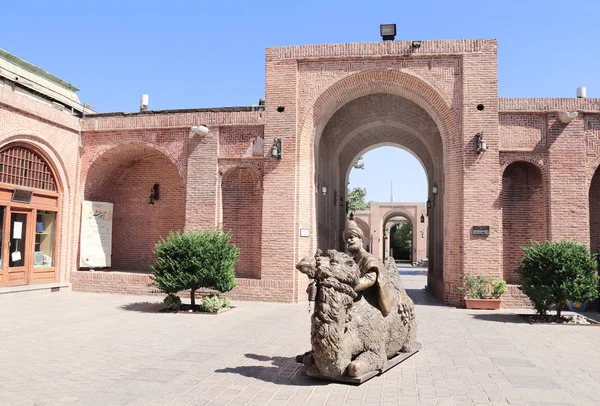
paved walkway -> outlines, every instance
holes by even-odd
[[[407,289],[417,303],[418,339],[425,347],[404,363],[358,387],[314,381],[303,376],[294,360],[294,356],[309,349],[309,315],[305,304],[274,304],[237,302],[234,310],[216,316],[193,314],[157,314],[148,311],[157,307],[155,298],[61,292],[57,293],[8,295],[0,299],[0,405],[80,404],[85,405],[241,405],[245,404],[260,405],[380,405],[507,405],[591,405],[600,403],[600,327],[531,325],[520,322],[512,313],[475,311],[439,306],[423,291],[424,273],[412,270],[403,273]]]

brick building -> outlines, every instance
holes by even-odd
[[[266,90],[264,104],[246,107],[95,114],[80,104],[74,86],[5,52],[0,52],[0,203],[2,234],[0,290],[7,291],[68,286],[83,291],[145,293],[154,242],[172,230],[222,226],[230,230],[242,253],[236,269],[239,286],[231,294],[234,298],[290,302],[304,300],[307,280],[293,268],[301,257],[313,254],[317,247],[342,249],[341,233],[344,227],[346,186],[351,166],[365,151],[388,144],[412,151],[426,171],[430,191],[428,225],[429,287],[447,304],[460,304],[459,274],[479,274],[511,282],[505,305],[520,305],[514,268],[521,254],[520,247],[531,239],[576,238],[596,251],[600,246],[600,99],[578,98],[542,99],[498,99],[496,40],[423,41],[418,48],[406,41],[279,47],[266,49]],[[92,270],[79,264],[82,201],[112,202],[111,267]],[[474,233],[478,226],[489,227],[489,235]]]

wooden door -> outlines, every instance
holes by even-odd
[[[8,264],[5,271],[6,279],[5,286],[15,286],[27,284],[32,253],[31,252],[30,242],[31,236],[29,230],[31,219],[31,210],[11,208],[9,214],[8,221],[4,223],[8,226],[4,233],[5,240],[8,246],[5,251],[7,258],[3,260],[3,264]]]

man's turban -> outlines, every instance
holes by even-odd
[[[348,236],[353,235],[363,240],[364,242],[364,235],[362,231],[355,221],[353,220],[348,220],[347,223],[346,228],[343,233],[344,240],[348,238]]]

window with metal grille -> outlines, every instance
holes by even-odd
[[[16,146],[0,152],[0,182],[31,188],[36,188],[51,191],[57,191],[55,180],[47,163],[36,153],[24,147]]]

